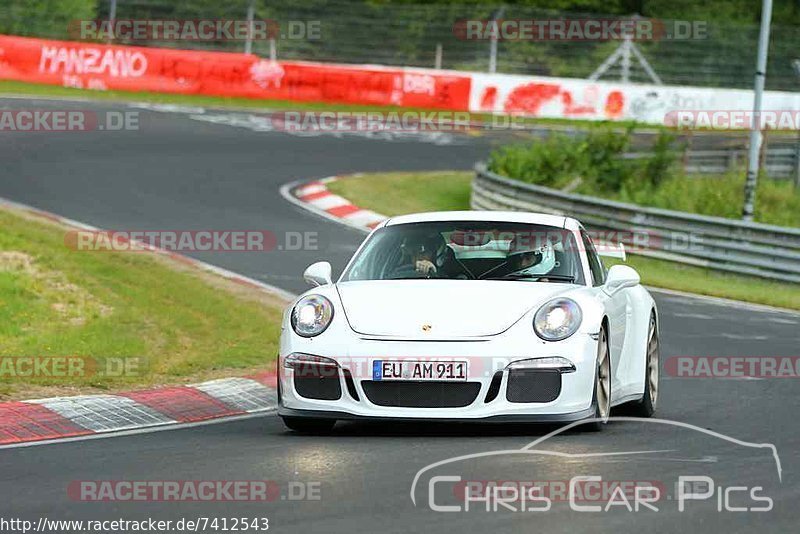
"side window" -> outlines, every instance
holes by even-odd
[[[588,234],[583,230],[581,230],[581,234],[585,249],[593,281],[593,285],[597,286],[601,285],[605,282],[606,274],[605,270],[601,262],[594,246]]]

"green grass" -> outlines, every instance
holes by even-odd
[[[757,278],[724,273],[694,266],[689,266],[642,256],[629,254],[626,263],[638,271],[645,285],[731,299],[792,309],[800,310],[800,284],[783,283]],[[610,266],[617,262],[608,258],[603,258],[605,265]]]
[[[402,172],[392,173],[377,173],[341,179],[327,185],[329,190],[346,198],[358,205],[389,216],[428,211],[445,211],[469,209],[470,185],[474,173],[468,172],[443,171],[443,172],[407,173]]]
[[[473,172],[438,172],[364,174],[338,180],[327,185],[330,190],[347,198],[355,204],[386,215],[439,210],[456,210],[469,209],[470,184]],[[639,272],[644,284],[652,286],[800,310],[800,284],[774,282],[752,277],[736,275],[630,254],[627,263]]]
[[[619,194],[606,196],[610,198],[642,205],[736,219],[741,218],[744,195],[745,170],[720,176],[679,176],[670,178],[655,188],[638,187],[634,188],[626,188]],[[758,222],[775,225],[800,227],[800,190],[794,186],[791,180],[774,180],[767,177],[761,177],[758,183],[754,219]],[[590,189],[581,192],[592,194]]]
[[[169,383],[183,383],[204,378],[271,370],[277,351],[282,303],[271,297],[254,295],[233,284],[195,269],[143,252],[96,252],[76,251],[65,246],[65,228],[7,211],[0,211],[0,355],[7,367],[11,357],[78,356],[106,360],[110,358],[135,358],[142,368],[129,376],[113,377],[90,374],[73,377],[20,377],[0,364],[0,398],[42,397],[62,391],[99,391]]]

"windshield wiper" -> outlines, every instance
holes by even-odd
[[[525,280],[563,282],[575,282],[575,276],[556,274],[535,274],[515,273],[511,273],[506,275],[494,277],[482,278],[488,280]]]

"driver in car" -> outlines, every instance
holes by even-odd
[[[401,245],[404,257],[408,260],[416,273],[429,277],[436,275],[442,278],[467,278],[467,274],[455,257],[453,250],[448,247],[443,237],[438,233],[418,234],[407,237]]]
[[[508,274],[521,275],[529,275],[533,276],[546,274],[553,270],[556,265],[555,251],[553,246],[549,241],[540,247],[536,248],[530,245],[512,243],[507,259]]]

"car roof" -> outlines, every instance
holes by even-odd
[[[471,221],[504,222],[535,224],[575,230],[580,225],[577,221],[569,217],[547,214],[526,212],[504,211],[486,211],[477,210],[473,211],[444,211],[412,214],[393,217],[385,221],[385,226],[390,226],[414,223],[444,221]]]

